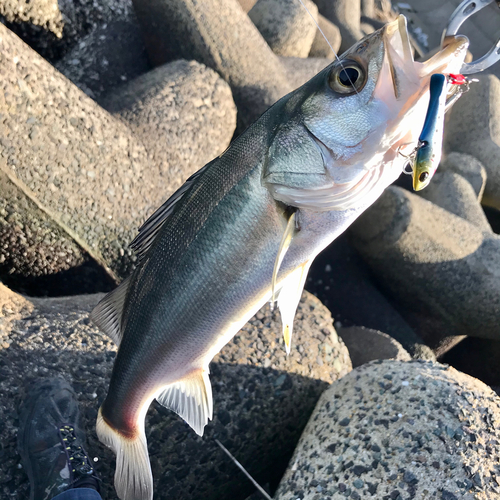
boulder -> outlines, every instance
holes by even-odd
[[[393,359],[401,361],[407,361],[411,360],[411,356],[402,346],[402,345],[390,336],[379,331],[362,327],[352,326],[338,328],[338,333],[346,345],[349,353],[353,368],[356,368],[373,360]]]
[[[154,164],[158,166],[162,175],[168,177],[168,190],[174,190],[181,186],[185,179],[221,153],[227,148],[236,126],[236,110],[229,87],[214,71],[195,61],[179,60],[156,68],[113,91],[102,99],[102,104],[108,111],[128,125],[136,137],[141,140]]]
[[[318,9],[312,0],[303,0],[306,8],[299,2],[295,0],[258,0],[248,14],[251,19],[275,54],[282,56],[304,58],[308,56],[317,31],[317,27],[310,15],[314,16],[314,20],[318,21]]]
[[[0,233],[10,236],[0,245],[0,274],[6,280],[14,274],[19,277],[18,284],[22,290],[24,277],[28,280],[44,275],[65,279],[67,270],[89,265],[95,269],[95,262],[107,280],[116,283],[119,276],[126,276],[134,261],[128,245],[145,219],[170,196],[182,181],[203,165],[205,159],[191,162],[182,174],[176,164],[170,172],[167,164],[158,165],[150,159],[145,147],[129,128],[100,107],[7,29],[0,24],[0,61],[4,70],[0,75],[2,127],[0,138],[0,172],[16,190],[7,189],[5,180],[0,187],[5,194],[0,198]],[[192,146],[195,151],[205,148],[209,151],[219,139],[218,149],[211,149],[214,156],[221,153],[229,142],[234,130],[234,106],[227,85],[207,69],[198,69],[213,86],[210,90],[200,84],[200,77],[191,82],[200,86],[199,98],[212,97],[212,104],[204,103],[197,109],[193,102],[187,105],[192,121],[200,123],[196,139],[202,147]],[[170,95],[171,102],[161,105],[166,117],[168,107],[180,116],[170,128],[185,127],[189,118],[177,101],[187,103],[174,90]],[[92,283],[96,273],[92,271],[89,278],[77,273],[82,278],[72,282],[70,293],[100,290],[98,280]],[[52,294],[60,293],[52,280]],[[227,131],[223,141],[221,130]]]
[[[275,500],[351,499],[372,498],[382,499],[435,498],[450,500],[483,500],[497,498],[500,494],[499,478],[500,472],[500,398],[485,384],[446,365],[428,362],[403,362],[391,360],[370,363],[355,370],[342,379],[332,384],[321,397],[306,427],[284,477],[275,496]]]
[[[500,312],[500,237],[494,234],[481,231],[468,222],[418,196],[396,187],[390,187],[375,204],[354,223],[351,230],[354,244],[392,299],[399,304],[401,313],[417,332],[438,355],[442,354],[456,342],[458,336],[466,335],[500,340],[500,326],[498,319]]]
[[[479,82],[471,85],[470,91],[454,105],[450,113],[445,131],[444,146],[445,152],[458,152],[470,154],[479,160],[484,165],[488,177],[482,202],[500,209],[500,168],[499,164],[500,152],[500,104],[500,80],[492,75],[484,75]]]
[[[244,500],[254,488],[215,443],[214,438],[219,439],[238,459],[260,483],[276,486],[284,471],[302,431],[320,395],[328,385],[352,369],[347,349],[334,330],[329,312],[315,297],[305,293],[298,308],[291,354],[287,358],[283,344],[279,316],[270,313],[268,305],[262,309],[222,351],[210,366],[214,400],[214,419],[206,426],[204,438],[199,437],[174,413],[154,403],[148,413],[146,428],[155,484],[155,498],[188,500],[229,498]],[[15,295],[2,302],[5,289],[0,288],[0,310],[15,316],[6,329],[0,345],[0,390],[2,394],[0,437],[2,441],[2,467],[0,473],[0,497],[15,500],[27,499],[29,483],[26,473],[19,465],[16,443],[18,420],[17,409],[26,389],[32,380],[59,374],[71,382],[77,393],[89,441],[89,455],[99,459],[95,463],[100,476],[103,498],[114,499],[116,495],[113,488],[114,455],[97,441],[95,430],[97,411],[106,393],[116,349],[113,343],[90,322],[88,313],[103,295],[95,295],[27,300]]]
[[[361,6],[361,0],[315,0],[320,13],[340,28],[341,40],[340,52],[342,53],[350,47],[364,36],[360,28]]]
[[[439,172],[452,171],[462,176],[470,183],[473,188],[478,200],[481,201],[482,199],[487,179],[486,170],[482,163],[473,156],[463,153],[451,152],[442,159],[439,165]]]
[[[101,0],[97,2],[92,0],[70,1],[44,0],[3,0],[0,4],[0,13],[8,27],[45,58],[53,63],[62,57],[84,37],[99,27],[103,27],[109,22],[128,19],[133,13],[132,0]]]
[[[100,103],[100,97],[115,88],[149,71],[150,67],[140,29],[135,14],[124,20],[112,21],[97,28],[83,39],[59,61],[54,65],[57,69],[88,95]]]
[[[317,30],[309,53],[309,57],[324,58],[330,59],[332,60],[336,58],[336,55],[339,51],[341,43],[341,37],[339,28],[325,17],[318,13],[318,23],[320,30]]]
[[[278,59],[236,0],[206,0],[201,3],[194,0],[134,0],[134,6],[143,29],[146,45],[151,62],[156,66],[180,57],[199,61],[215,70],[230,84],[239,113],[238,118],[242,126],[248,125],[261,115],[265,110],[280,98],[292,90],[292,86],[286,77],[285,71],[281,66]]]
[[[433,352],[406,322],[386,296],[379,290],[367,265],[362,259],[358,253],[348,242],[348,235],[344,233],[338,238],[314,260],[306,284],[306,288],[317,296],[325,306],[329,308],[339,327],[358,325],[387,333],[415,358],[432,360],[436,359]]]
[[[492,230],[479,201],[476,192],[470,183],[462,176],[452,171],[445,171],[436,173],[427,188],[419,192],[420,196],[429,201],[454,214],[468,221],[482,231],[491,232]]]

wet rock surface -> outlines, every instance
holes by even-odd
[[[244,499],[254,489],[215,443],[214,438],[219,439],[238,459],[258,481],[275,487],[284,471],[302,431],[320,395],[328,385],[352,370],[347,349],[334,330],[330,313],[314,296],[304,294],[297,313],[291,354],[287,358],[281,336],[281,321],[266,308],[260,311],[233,340],[224,348],[211,365],[211,379],[214,395],[214,419],[206,428],[204,437],[200,438],[176,415],[154,403],[149,411],[146,426],[157,498],[209,499],[224,498]],[[71,382],[77,393],[89,438],[90,457],[98,457],[97,468],[102,481],[103,499],[116,499],[113,487],[114,455],[97,442],[94,429],[98,407],[105,396],[116,349],[115,345],[90,322],[88,313],[103,295],[94,295],[47,299],[25,299],[0,285],[0,389],[3,395],[0,411],[3,465],[0,474],[0,496],[21,500],[28,496],[28,477],[18,465],[20,459],[16,452],[17,408],[31,380],[60,374]]]
[[[482,232],[466,221],[417,196],[395,187],[390,187],[374,205],[352,225],[353,240],[356,246],[393,299],[401,305],[401,311],[406,319],[435,351],[437,355],[443,354],[458,340],[457,336],[469,335],[499,340],[498,316],[500,309],[500,273],[499,250],[500,240],[497,235]]]
[[[358,368],[330,387],[322,396],[302,436],[292,460],[275,496],[276,500],[328,498],[336,499],[373,497],[383,499],[418,498],[461,499],[465,500],[497,498],[500,494],[499,477],[500,473],[499,446],[500,398],[486,385],[448,366],[429,362],[401,362],[392,360],[371,363]]]

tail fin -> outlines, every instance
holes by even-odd
[[[96,430],[99,440],[114,451],[116,455],[116,468],[114,480],[115,487],[118,497],[122,500],[152,500],[153,496],[153,481],[148,452],[146,438],[143,427],[140,431],[138,436],[133,438],[128,438],[123,435],[111,427],[104,419],[100,408],[96,424]]]

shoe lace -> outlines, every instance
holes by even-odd
[[[83,478],[92,476],[98,479],[90,460],[84,448],[78,444],[78,439],[75,433],[74,427],[70,425],[64,425],[59,428],[60,436],[68,458],[74,480],[72,482],[73,484]]]

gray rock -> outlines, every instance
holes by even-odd
[[[150,67],[138,23],[135,14],[124,20],[112,21],[105,25],[99,27],[85,37],[55,65],[57,69],[88,95],[99,102],[102,95],[123,84],[149,71]]]
[[[63,56],[83,38],[98,27],[102,27],[111,21],[125,20],[134,15],[131,0],[81,0],[77,2],[68,0],[3,0],[0,4],[0,12],[9,28],[17,34],[38,52],[50,61],[54,62]]]
[[[316,295],[325,306],[329,308],[336,321],[336,325],[363,325],[374,330],[386,332],[399,343],[415,358],[419,359],[436,360],[434,353],[413,330],[377,286],[367,265],[348,242],[348,234],[343,234],[318,256],[313,263],[306,284],[307,290]]]
[[[307,11],[308,10],[317,22],[318,14],[318,9],[312,0],[303,0],[307,10],[301,3],[295,0],[258,0],[248,14],[251,19],[271,48],[276,55],[291,57],[308,57],[317,29],[317,28]]]
[[[400,312],[438,356],[451,346],[449,342],[457,336],[466,335],[500,340],[500,326],[498,319],[500,312],[500,239],[497,235],[484,233],[466,221],[415,195],[399,188],[390,187],[382,196],[352,227],[353,242],[389,294],[400,306]]]
[[[37,245],[25,254],[16,252],[17,272],[27,277],[40,275],[38,260],[57,263],[40,266],[56,275],[85,261],[84,251],[113,280],[128,274],[134,259],[128,246],[145,219],[202,163],[195,162],[182,174],[174,164],[171,172],[166,165],[158,165],[151,161],[144,146],[125,125],[102,109],[5,27],[0,25],[0,62],[4,70],[0,76],[3,130],[0,139],[1,170],[17,188],[25,202],[22,220],[16,219],[17,232],[10,243],[0,247],[0,263],[13,258],[9,247],[20,248],[33,239]],[[196,80],[200,97],[212,96],[213,114],[202,107],[196,115],[191,114],[192,121],[209,115],[214,118],[209,128],[201,130],[197,139],[207,144],[206,135],[219,137],[222,128],[216,123],[222,109],[228,109],[228,116],[221,117],[223,122],[234,120],[230,115],[233,107],[227,87],[223,82],[216,86],[213,71],[205,69],[206,84]],[[0,203],[0,230],[3,234],[12,230],[8,220],[10,207],[22,205],[6,197]],[[227,125],[228,135],[220,145],[220,153],[230,140],[233,131]],[[184,118],[177,122],[183,128],[189,119],[178,106],[177,111]],[[170,94],[172,109],[181,97]],[[79,281],[74,281],[72,293],[78,292]],[[2,275],[9,274],[11,270],[1,267]],[[44,227],[46,219],[51,219],[50,228]],[[35,222],[41,210],[45,215]],[[193,113],[195,108],[191,104],[188,109]]]
[[[154,65],[160,65],[167,61],[181,57],[185,59],[194,59],[214,69],[230,84],[239,113],[238,118],[242,125],[247,125],[260,116],[267,108],[292,89],[276,55],[272,51],[236,0],[207,0],[202,3],[194,0],[134,0],[134,5],[139,19],[142,25],[149,56]]]
[[[482,203],[500,208],[500,111],[500,82],[497,77],[490,75],[483,75],[479,83],[472,84],[470,91],[454,105],[450,113],[445,133],[444,148],[446,152],[458,152],[467,153],[475,157],[482,162],[487,172],[488,177]]]
[[[327,58],[315,58],[311,57],[307,58],[285,57],[279,57],[280,61],[286,72],[287,77],[291,83],[293,82],[294,89],[300,87],[327,66],[333,62]]]
[[[350,371],[351,365],[346,348],[335,332],[329,312],[312,296],[305,294],[298,310],[291,355],[287,357],[282,343],[280,320],[265,308],[258,313],[210,365],[214,398],[214,420],[206,427],[204,437],[200,438],[175,414],[155,404],[149,411],[146,426],[155,485],[155,499],[245,499],[254,489],[216,444],[214,438],[219,439],[241,462],[259,482],[276,485],[284,471],[302,431],[320,395],[329,384]],[[36,378],[61,375],[73,384],[78,396],[89,440],[89,455],[99,459],[96,464],[100,476],[103,498],[116,499],[113,487],[114,455],[98,442],[94,430],[97,410],[105,395],[116,349],[113,343],[90,322],[87,314],[102,295],[81,296],[68,298],[25,300],[10,293],[4,300],[5,289],[0,287],[0,310],[10,318],[0,345],[0,389],[3,396],[0,411],[2,450],[2,474],[10,479],[0,482],[0,498],[27,499],[29,483],[25,471],[19,468],[19,456],[16,450],[17,408],[29,383]]]
[[[341,43],[341,37],[339,28],[325,17],[318,13],[318,23],[323,34],[317,29],[309,54],[309,57],[335,59],[335,56],[339,51]],[[326,37],[329,43],[325,39]],[[332,52],[332,47],[334,52]]]
[[[445,171],[443,172],[437,172],[427,188],[419,192],[420,196],[429,201],[454,214],[468,221],[482,231],[492,232],[491,227],[481,206],[476,193],[472,186],[465,178],[458,174],[451,171]]]
[[[364,36],[361,30],[360,25],[361,9],[360,0],[315,0],[320,13],[337,26],[339,27],[342,39],[340,50],[342,53],[349,48]]]
[[[482,199],[487,179],[486,170],[482,163],[473,156],[463,153],[451,152],[443,158],[439,165],[439,171],[441,172],[452,171],[464,177],[472,186],[476,195],[478,200],[481,201]]]
[[[179,188],[186,178],[223,152],[228,146],[236,126],[236,110],[229,86],[213,71],[194,61],[179,60],[159,67],[118,88],[102,99],[102,104],[109,112],[123,120],[131,129],[136,137],[141,140],[154,164],[159,166],[161,175],[167,177],[169,190]]]
[[[391,360],[364,365],[333,384],[322,396],[302,436],[284,477],[274,498],[278,500],[329,498],[340,500],[347,498],[375,498],[379,499],[428,498],[471,500],[499,498],[500,489],[497,481],[500,447],[500,398],[488,387],[481,382],[445,365],[427,362],[403,362]]]
[[[373,360],[386,359],[394,359],[400,361],[410,361],[411,357],[401,344],[388,335],[379,331],[362,327],[352,326],[346,327],[338,328],[338,333],[346,345],[352,362],[353,368],[363,365]]]

